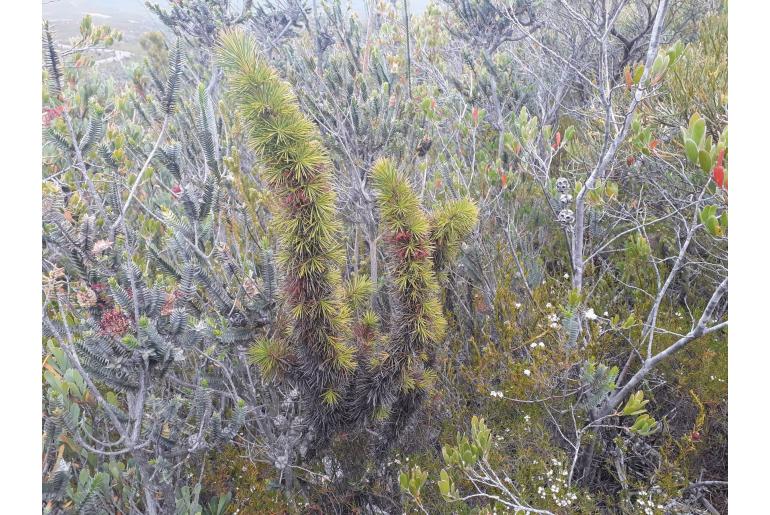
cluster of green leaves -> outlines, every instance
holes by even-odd
[[[623,416],[637,417],[629,430],[643,436],[648,436],[657,432],[659,426],[655,419],[648,414],[645,405],[650,401],[645,399],[643,391],[639,391],[631,395],[622,410]]]
[[[709,174],[712,170],[715,163],[716,165],[718,154],[726,152],[728,135],[727,127],[720,133],[719,140],[715,145],[713,142],[713,137],[706,132],[706,122],[698,113],[694,113],[690,118],[687,127],[681,128],[682,138],[686,156],[689,162],[694,165],[699,166],[704,173]]]

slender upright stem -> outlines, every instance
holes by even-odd
[[[582,291],[585,264],[584,255],[585,207],[585,196],[595,185],[597,180],[602,179],[615,158],[616,154],[627,135],[637,108],[644,97],[650,82],[650,71],[657,55],[660,43],[660,36],[663,29],[665,14],[668,7],[668,0],[661,0],[651,33],[644,70],[637,89],[626,113],[623,124],[576,197],[576,201],[574,233],[572,244],[573,276],[573,287],[578,291]]]
[[[409,20],[408,5],[408,0],[403,0],[404,11],[404,15],[406,34],[406,44],[407,74],[407,85],[408,93],[410,100],[412,99],[411,80],[411,59],[410,36]]]

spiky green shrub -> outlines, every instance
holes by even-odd
[[[345,393],[345,385],[356,365],[355,350],[349,343],[350,328],[349,311],[342,299],[340,275],[340,225],[335,213],[335,195],[332,185],[331,166],[314,126],[300,111],[292,91],[258,55],[254,40],[238,32],[229,32],[222,36],[217,52],[218,62],[227,73],[231,98],[240,110],[248,131],[249,142],[263,161],[265,178],[281,203],[281,209],[275,218],[275,230],[280,235],[281,251],[278,259],[288,277],[283,286],[286,307],[292,318],[292,332],[286,343],[291,357],[284,372],[297,381],[314,423],[323,434],[340,421],[340,401]]]
[[[359,349],[351,345],[350,312],[340,288],[340,227],[336,214],[331,165],[314,126],[300,111],[292,90],[260,56],[255,40],[235,30],[222,35],[216,54],[228,80],[230,97],[239,110],[251,144],[263,163],[265,178],[282,205],[274,223],[282,245],[279,261],[285,272],[283,291],[285,306],[293,321],[285,344],[263,340],[253,348],[252,357],[269,376],[278,371],[299,385],[310,416],[311,427],[323,441],[343,421],[358,423],[384,411],[391,413],[385,441],[391,442],[413,412],[436,376],[429,368],[432,346],[442,339],[445,327],[433,260],[433,237],[441,251],[442,263],[476,224],[477,210],[469,200],[448,205],[431,220],[405,176],[389,160],[379,160],[370,172],[378,195],[378,204],[389,251],[389,271],[392,278],[390,332],[383,345],[367,353],[363,364],[356,360]],[[349,290],[353,304],[360,303],[361,284],[351,283]],[[374,316],[365,312],[363,324],[373,329]]]
[[[378,205],[388,247],[390,275],[392,279],[391,296],[391,326],[387,345],[379,359],[375,359],[356,393],[356,403],[359,413],[371,412],[380,406],[390,406],[389,433],[393,435],[404,426],[413,410],[435,379],[435,374],[426,367],[432,346],[443,338],[446,324],[437,295],[438,285],[433,267],[430,223],[415,193],[406,179],[388,159],[382,159],[375,163],[371,172],[378,198]]]

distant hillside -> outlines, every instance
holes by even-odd
[[[86,14],[91,14],[96,23],[107,23],[124,32],[124,47],[133,45],[142,33],[152,30],[160,30],[164,27],[150,12],[145,5],[144,0],[44,0],[42,8],[43,18],[50,21],[60,36],[71,37],[77,34],[80,21]],[[426,7],[428,0],[409,0],[410,8],[413,14],[420,14]],[[364,15],[364,0],[351,0],[351,6],[360,15]],[[168,5],[168,0],[152,0],[162,5]],[[238,5],[240,0],[236,0],[233,5]],[[400,6],[401,0],[397,0]]]
[[[83,17],[90,14],[95,24],[106,24],[122,32],[124,39],[114,45],[114,50],[107,51],[100,58],[104,64],[130,61],[132,57],[140,53],[139,41],[142,34],[151,31],[168,32],[165,27],[147,8],[144,0],[44,0],[42,7],[43,19],[49,21],[57,39],[63,42],[78,35],[80,23]],[[409,0],[410,8],[413,14],[420,14],[426,7],[428,0]],[[365,0],[350,0],[351,8],[361,16],[365,16]],[[151,0],[163,6],[168,6],[168,0]],[[242,0],[234,0],[233,5],[238,6]],[[400,6],[401,0],[396,0]],[[309,6],[311,1],[307,0]]]
[[[62,40],[76,36],[79,32],[79,23],[85,15],[90,14],[95,24],[107,24],[123,32],[123,40],[115,45],[118,49],[134,52],[138,50],[138,42],[141,35],[149,31],[161,31],[164,27],[146,7],[143,0],[49,0],[43,3],[43,19],[50,22],[58,38]],[[160,4],[165,4],[167,0],[159,0]]]

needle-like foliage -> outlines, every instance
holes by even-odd
[[[340,285],[340,226],[337,218],[330,163],[314,125],[302,114],[290,86],[261,58],[255,40],[235,30],[222,35],[217,51],[218,62],[228,79],[230,97],[239,110],[251,144],[263,162],[265,179],[283,205],[274,222],[281,241],[280,263],[284,268],[286,278],[283,286],[286,308],[294,319],[286,343],[262,341],[251,350],[251,358],[270,377],[280,370],[299,383],[314,428],[324,440],[340,422],[358,423],[395,406],[393,426],[401,429],[434,379],[428,363],[434,345],[442,340],[446,325],[438,295],[439,289],[432,257],[435,239],[442,263],[476,224],[477,210],[470,201],[462,200],[448,205],[434,217],[429,216],[405,176],[389,160],[383,159],[374,164],[371,174],[378,197],[378,204],[390,255],[391,295],[391,330],[384,344],[375,349],[370,345],[376,333],[377,317],[365,310],[357,327],[358,347],[351,345],[350,306],[358,312],[371,288],[358,276],[351,280],[344,303]],[[366,357],[359,365],[357,357]]]
[[[311,417],[322,435],[340,421],[340,403],[348,378],[357,365],[355,348],[349,344],[350,332],[349,310],[342,299],[340,275],[340,225],[335,212],[335,195],[332,185],[331,165],[315,127],[301,112],[290,86],[279,78],[260,56],[254,40],[237,31],[224,33],[217,49],[218,64],[226,71],[230,96],[239,110],[252,147],[262,159],[265,178],[282,205],[281,211],[275,218],[275,227],[281,241],[281,253],[278,260],[287,274],[283,289],[287,310],[292,314],[292,330],[287,343],[294,360],[288,372],[298,382]]]

